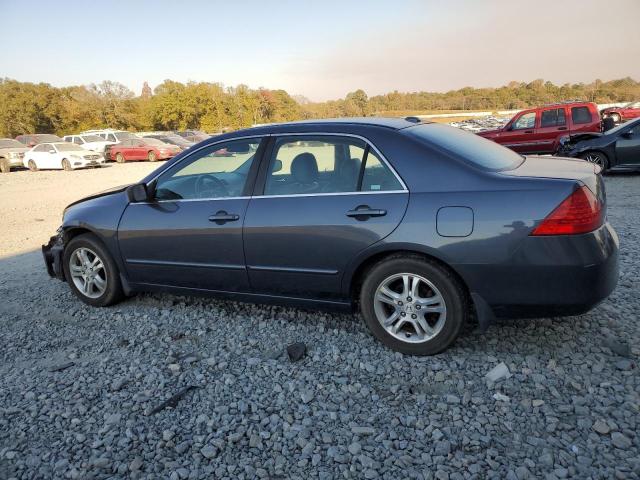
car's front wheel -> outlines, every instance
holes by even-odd
[[[28,166],[29,170],[33,172],[38,171],[38,167],[35,161],[31,159],[31,160],[28,161]]]
[[[122,154],[122,153],[118,152],[115,156],[115,159],[117,163],[123,163],[125,162],[125,158]]]
[[[9,162],[9,160],[3,158],[1,159],[0,160],[0,172],[3,173],[9,173],[11,170],[11,166]]]
[[[72,167],[70,161],[67,159],[63,159],[62,162],[62,166],[63,170],[67,171],[71,171],[72,169]]]
[[[106,249],[98,239],[93,234],[83,234],[72,239],[66,246],[64,252],[64,265],[65,277],[73,293],[84,302],[92,306],[101,307],[111,305],[120,301],[123,297],[122,287],[117,266]]]
[[[431,355],[439,353],[449,347],[457,337],[466,316],[467,302],[464,290],[453,274],[436,263],[419,257],[406,255],[392,257],[378,263],[367,273],[362,286],[360,297],[361,310],[367,325],[372,333],[383,343],[393,349],[402,353],[418,355]]]
[[[606,171],[609,167],[607,158],[605,154],[601,152],[593,151],[589,151],[591,152],[586,152],[580,155],[580,159],[581,158],[591,163],[593,163],[601,167],[602,171]]]
[[[149,151],[147,156],[149,161],[152,162],[158,161],[157,160],[157,156],[155,152],[153,151]]]

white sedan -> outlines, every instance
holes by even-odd
[[[86,150],[75,144],[66,142],[58,142],[54,143],[43,143],[35,146],[25,154],[23,161],[24,166],[28,168],[32,171],[36,171],[40,169],[63,169],[68,171],[80,168],[102,166],[105,162],[104,156],[96,152]]]

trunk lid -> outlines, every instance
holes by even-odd
[[[513,170],[501,171],[500,174],[510,176],[574,180],[580,182],[588,187],[603,203],[605,199],[604,192],[604,185],[600,174],[601,170],[599,166],[584,160],[559,157],[531,156],[527,156],[521,164]]]

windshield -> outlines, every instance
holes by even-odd
[[[619,125],[612,129],[608,130],[603,134],[608,135],[614,135],[618,133],[622,130],[629,127],[633,128],[638,125],[640,124],[640,118],[629,122],[623,123]]]
[[[142,140],[144,144],[149,145],[162,147],[160,146],[166,146],[168,145],[164,142],[155,138],[151,138],[147,137]]]
[[[98,136],[99,135],[83,135],[81,138],[86,142],[103,142],[104,140],[103,138]]]
[[[25,145],[16,140],[12,139],[3,139],[1,140],[0,141],[0,148],[25,148]]]
[[[58,151],[85,151],[83,148],[75,144],[71,143],[56,143],[55,146],[56,147]]]
[[[137,136],[129,132],[114,132],[113,134],[119,142],[120,141],[132,138],[137,138]]]
[[[59,137],[55,135],[51,134],[38,134],[33,137],[40,143],[44,143],[59,142],[63,140]]]
[[[523,157],[515,152],[492,141],[457,128],[433,123],[435,124],[426,124],[410,127],[405,130],[408,134],[428,145],[437,147],[463,159],[467,162],[487,170],[496,171],[513,169],[523,162]]]

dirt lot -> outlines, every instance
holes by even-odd
[[[99,169],[70,171],[46,171],[32,172],[25,170],[0,175],[0,203],[3,207],[0,224],[2,231],[2,242],[0,242],[0,258],[38,248],[47,241],[49,236],[54,234],[61,222],[63,209],[70,203],[85,196],[120,185],[131,183],[142,178],[163,163],[136,162],[123,164],[111,164]]]

